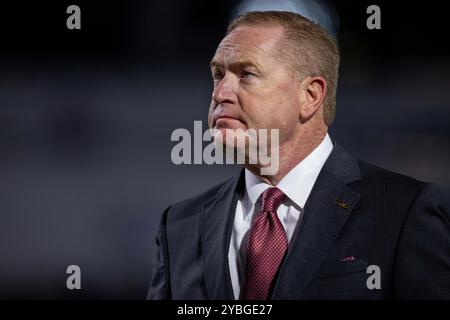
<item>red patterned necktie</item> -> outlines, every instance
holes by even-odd
[[[285,194],[279,189],[275,187],[272,187],[263,192],[262,199],[262,208],[260,213],[256,216],[251,228],[248,243],[246,273],[244,292],[242,296],[244,300],[263,300],[268,299],[274,279],[288,247],[288,243],[285,231],[277,215],[276,211],[285,198]]]

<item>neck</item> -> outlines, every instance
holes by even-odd
[[[254,165],[246,164],[245,167],[250,171],[257,176],[264,182],[270,185],[275,186],[298,164],[302,161],[318,147],[323,140],[327,132],[326,130],[319,130],[308,135],[301,135],[303,134],[296,135],[296,139],[287,140],[280,145],[279,154],[279,170],[273,175],[261,175],[261,165]]]

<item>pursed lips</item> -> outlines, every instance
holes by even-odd
[[[229,116],[220,116],[216,118],[214,122],[214,128],[216,125],[217,127],[218,121],[220,125],[220,120],[227,121],[227,120],[232,121],[237,121],[241,123],[243,123],[244,122],[239,119],[235,117]]]
[[[238,116],[229,112],[220,112],[220,111],[215,114],[214,115],[214,119],[213,126],[215,126],[218,120],[223,119],[236,120],[241,122],[244,123]]]

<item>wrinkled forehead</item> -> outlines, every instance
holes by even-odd
[[[241,26],[232,31],[221,41],[211,62],[211,65],[223,65],[225,66],[237,60],[253,60],[256,62],[260,62],[263,60],[273,58],[277,53],[277,45],[283,34],[283,30],[282,27],[276,26]]]

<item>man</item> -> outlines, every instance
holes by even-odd
[[[209,126],[226,135],[228,130],[279,129],[279,170],[273,175],[261,175],[262,163],[245,163],[245,170],[238,176],[196,197],[171,206],[163,214],[157,237],[158,252],[153,271],[148,298],[156,299],[367,299],[450,298],[450,215],[436,186],[384,170],[356,159],[331,140],[326,132],[334,117],[339,55],[336,42],[320,27],[297,14],[285,12],[252,12],[239,17],[231,23],[211,62],[214,87],[209,115]]]

